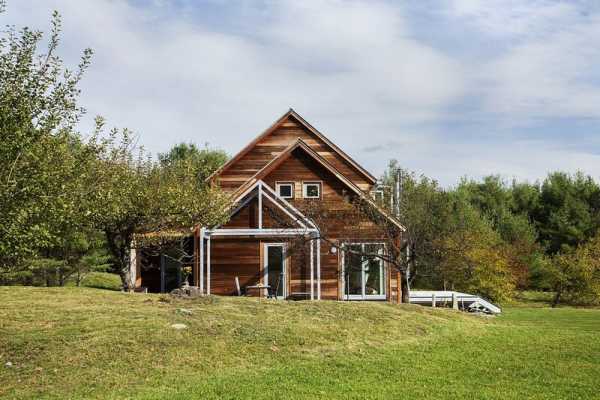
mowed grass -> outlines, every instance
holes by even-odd
[[[122,285],[120,277],[116,274],[104,272],[91,272],[81,280],[80,286],[101,289],[120,291],[122,289]],[[73,279],[67,282],[67,286],[77,286]]]
[[[38,288],[0,287],[0,398],[79,398],[186,399],[239,398],[286,399],[304,398],[345,399],[415,398],[422,399],[456,398],[491,399],[576,399],[599,398],[598,383],[600,376],[600,309],[505,307],[502,317],[484,318],[447,310],[379,303],[316,302],[280,302],[265,300],[214,297],[195,300],[172,299],[158,295],[130,294],[87,288]],[[187,324],[187,329],[175,330],[170,326],[175,323]]]

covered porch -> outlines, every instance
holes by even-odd
[[[266,296],[280,298],[290,298],[320,300],[322,292],[321,255],[321,243],[318,230],[314,223],[291,204],[277,195],[273,189],[259,180],[238,196],[232,209],[230,221],[224,226],[212,228],[199,227],[195,232],[196,254],[194,273],[194,284],[205,294]]]

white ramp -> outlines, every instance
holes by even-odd
[[[501,309],[497,306],[478,296],[454,291],[415,291],[411,290],[409,295],[410,303],[432,306],[435,299],[436,306],[441,306],[448,305],[452,306],[453,298],[455,298],[459,308],[468,311],[478,311],[493,314],[501,314]]]

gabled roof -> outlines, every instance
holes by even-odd
[[[310,124],[294,110],[291,107],[289,110],[265,131],[257,137],[226,163],[218,169],[205,180],[209,181],[226,170],[254,148],[261,140],[272,133],[284,123],[289,117],[293,117],[297,121],[305,128],[325,143],[338,155],[354,168],[361,175],[368,181],[375,185],[377,179],[348,155]]]
[[[374,208],[401,230],[405,231],[406,229],[395,217],[391,215],[363,192],[359,187],[341,173],[330,163],[316,152],[300,138],[299,138],[273,159],[237,190],[232,195],[234,198],[247,191],[266,176],[283,162],[291,156],[293,151],[297,149],[301,149],[305,152],[332,174],[348,188]]]

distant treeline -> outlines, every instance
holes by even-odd
[[[494,299],[508,298],[518,289],[555,291],[555,302],[566,300],[581,303],[599,302],[600,294],[600,186],[592,177],[579,173],[552,172],[541,182],[504,181],[500,176],[488,176],[479,181],[464,179],[452,189],[443,189],[435,180],[398,168],[397,161],[392,161],[382,180],[386,188],[384,202],[389,205],[394,199],[396,180],[401,180],[400,219],[409,227],[407,237],[415,259],[410,279],[413,287],[450,288],[477,292]]]

